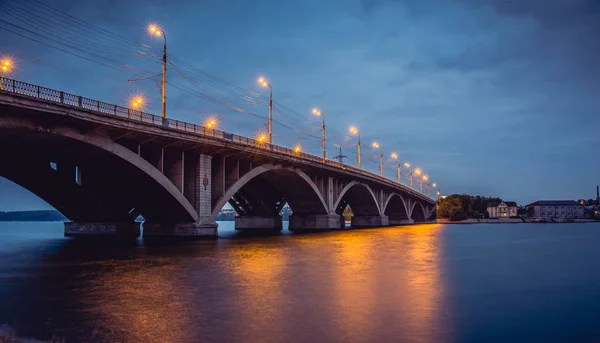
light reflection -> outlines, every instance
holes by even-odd
[[[373,230],[376,234],[371,235],[364,231],[348,232],[338,241],[333,293],[335,297],[334,315],[339,317],[340,333],[354,333],[346,339],[358,338],[362,341],[373,341],[378,339],[382,332],[393,333],[398,341],[410,341],[416,338],[420,341],[439,341],[440,326],[439,319],[441,311],[440,304],[443,286],[440,279],[440,247],[438,234],[441,230],[441,225],[413,225],[404,227]]]
[[[444,288],[440,276],[441,270],[439,234],[442,228],[440,224],[428,225],[412,225],[406,232],[407,245],[406,256],[408,264],[404,269],[403,282],[403,291],[410,295],[402,299],[409,310],[406,320],[410,319],[414,326],[418,331],[418,336],[425,341],[437,341],[433,332],[440,333],[438,321],[441,311],[440,302]],[[431,330],[434,326],[437,330]]]
[[[377,269],[372,255],[377,248],[376,241],[361,235],[359,231],[347,232],[337,243],[337,255],[335,259],[334,281],[335,287],[333,291],[335,306],[334,313],[330,314],[339,317],[337,325],[341,325],[341,332],[345,334],[354,332],[360,337],[359,341],[372,341],[368,338],[375,334],[373,325],[364,325],[373,321],[377,311],[377,279],[374,274]],[[352,337],[340,337],[340,341],[346,341]],[[359,327],[361,332],[356,332]]]
[[[286,262],[286,256],[281,247],[269,248],[259,244],[248,244],[247,246],[237,247],[229,247],[233,250],[228,255],[231,263],[226,267],[232,276],[232,292],[227,300],[234,305],[235,310],[233,315],[240,317],[235,321],[239,324],[236,330],[240,330],[240,336],[248,338],[264,336],[264,332],[270,328],[280,326],[280,322],[285,319],[282,314],[286,300],[286,296],[283,291],[283,279],[282,275]]]
[[[127,265],[115,265],[114,269],[95,274],[88,285],[89,289],[102,290],[86,296],[87,310],[92,317],[104,319],[102,325],[124,336],[125,341],[136,342],[153,342],[157,341],[172,342],[182,342],[189,338],[192,334],[189,329],[193,322],[198,322],[198,318],[191,320],[198,312],[198,308],[190,308],[189,289],[182,289],[173,276],[178,275],[180,267],[170,258],[165,258],[155,262],[158,266],[154,265],[148,268],[139,268],[134,261]]]

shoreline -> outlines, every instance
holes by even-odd
[[[533,221],[529,218],[522,220],[521,218],[499,219],[476,219],[472,218],[468,219],[459,221],[451,221],[447,219],[437,219],[436,222],[438,224],[478,224],[482,223],[487,224],[529,224]],[[553,222],[551,221],[539,223],[542,224],[546,224],[569,223],[587,223],[600,222],[600,221],[592,219],[573,219],[572,221],[566,222]]]

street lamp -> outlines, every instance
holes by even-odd
[[[267,139],[267,135],[263,133],[258,133],[256,139],[257,143],[261,144],[265,143]]]
[[[166,119],[166,87],[167,79],[166,81],[167,63],[167,40],[166,33],[156,25],[153,24],[148,27],[148,31],[155,36],[163,36],[164,40],[163,52],[162,63],[162,85],[161,89],[162,105],[162,117]]]
[[[270,90],[269,97],[269,110],[268,129],[268,140],[269,144],[272,144],[272,123],[273,101],[273,92],[271,83],[266,81],[263,77],[258,78],[258,82],[261,86],[266,87],[268,86]]]
[[[134,95],[130,100],[130,107],[136,110],[141,110],[145,104],[145,100],[143,96],[141,95]]]
[[[12,69],[13,65],[13,61],[9,58],[2,58],[4,59],[0,60],[1,72],[3,78],[5,74],[9,73]]]
[[[361,143],[360,134],[357,128],[353,126],[349,128],[349,130],[351,134],[356,134],[358,137],[358,148],[357,161],[358,169],[361,169]]]
[[[325,162],[326,158],[326,133],[324,115],[319,109],[315,108],[312,111],[312,113],[318,116],[321,116],[322,120],[322,136],[321,140],[323,156],[323,159]]]
[[[391,156],[391,157],[393,160],[397,160],[397,181],[400,185],[401,181],[401,163],[399,157],[396,153],[392,153]]]
[[[421,176],[420,178],[421,175],[421,170],[417,168],[415,171],[415,175],[419,177],[419,179],[421,179],[422,182]],[[422,193],[422,189],[421,187],[421,191]]]
[[[427,181],[428,180],[428,176],[424,174],[423,174],[421,178],[420,179],[420,192],[423,193],[423,181]]]
[[[300,145],[299,144],[295,146],[294,149],[294,153],[299,154],[301,153],[302,149]]]
[[[413,178],[412,180],[413,170],[411,164],[407,162],[403,165],[407,168],[409,168],[409,185],[412,190],[413,184]]]
[[[0,85],[0,90],[4,90],[4,85],[5,81],[4,80],[4,76],[12,71],[14,63],[13,62],[10,58],[6,57],[0,60],[0,78],[1,76]]]
[[[373,148],[378,148],[380,151],[380,157],[379,155],[380,163],[380,176],[384,177],[383,168],[383,157],[382,148],[377,142],[373,142],[372,144]]]
[[[218,125],[218,121],[216,117],[211,117],[213,116],[206,118],[205,122],[204,123],[204,132],[206,135],[206,130],[212,130],[214,137],[215,132],[215,128],[216,129]]]
[[[434,190],[434,192],[437,186],[437,183],[433,182],[435,183],[432,183],[432,186]],[[437,192],[438,198],[439,196],[439,189]]]

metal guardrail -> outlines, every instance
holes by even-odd
[[[54,102],[107,115],[112,115],[131,120],[200,135],[206,137],[214,138],[254,147],[259,147],[267,150],[310,161],[351,171],[386,183],[393,187],[400,187],[409,193],[424,197],[433,201],[430,197],[384,177],[347,165],[302,152],[296,152],[292,149],[260,142],[254,139],[245,137],[230,133],[197,125],[155,115],[141,111],[103,102],[64,92],[7,78],[0,77],[0,91],[3,91]]]

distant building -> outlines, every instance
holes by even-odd
[[[493,202],[487,204],[487,211],[489,215],[489,218],[508,218],[517,216],[517,206],[516,202]]]
[[[573,200],[541,200],[527,205],[527,208],[533,208],[533,216],[537,218],[584,218],[584,206]]]

